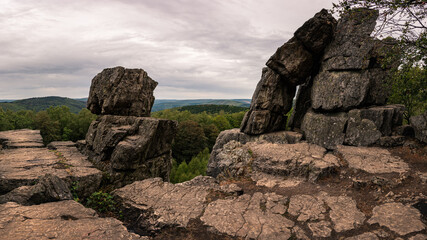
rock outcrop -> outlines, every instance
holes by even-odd
[[[116,67],[114,68],[107,68],[93,78],[87,104],[89,110],[93,113],[99,115],[119,115],[128,116],[149,117],[154,100],[153,92],[158,83],[151,79],[143,69],[126,69],[122,67]]]
[[[427,111],[422,114],[417,116],[414,116],[410,118],[410,123],[414,130],[415,136],[417,139],[425,143],[427,143]]]
[[[297,85],[305,83],[310,76],[317,71],[318,66],[317,62],[322,57],[323,51],[332,38],[336,23],[335,19],[324,9],[323,9],[296,31],[293,38],[279,48],[273,56],[266,62],[267,67],[263,69],[261,79],[253,95],[250,109],[246,114],[241,125],[241,131],[247,134],[254,135],[276,131],[285,130],[287,118],[284,116],[291,108]]]
[[[41,138],[39,131],[27,130],[17,130],[15,131],[7,131],[1,133],[3,139],[8,139],[2,143],[6,143],[5,149],[1,150],[0,159],[0,194],[4,194],[23,186],[32,186],[27,188],[16,190],[12,194],[22,195],[24,199],[34,194],[33,198],[62,199],[61,192],[65,192],[62,181],[66,182],[68,187],[74,184],[78,185],[77,192],[80,196],[88,196],[98,188],[100,184],[102,176],[101,172],[97,169],[77,150],[75,146],[70,147],[59,143],[56,150],[50,150],[46,148],[41,148],[38,143]],[[40,178],[48,174],[56,176],[47,182],[38,184]],[[11,144],[14,148],[10,148],[7,144]],[[61,180],[55,180],[57,176]],[[36,139],[36,144],[32,141]],[[33,201],[39,202],[37,199]],[[53,147],[56,144],[52,143]]]
[[[94,114],[101,114],[90,126],[85,140],[78,143],[79,149],[86,154],[95,166],[105,172],[112,184],[119,188],[136,180],[140,180],[152,177],[160,177],[168,181],[171,168],[171,144],[177,129],[177,125],[175,121],[150,118],[150,112],[154,101],[153,90],[158,84],[150,78],[143,69],[126,69],[122,67],[117,67],[110,69],[105,69],[93,79],[88,100],[88,107]]]
[[[113,218],[100,218],[94,210],[86,208],[82,205],[74,201],[70,200],[68,201],[63,201],[30,206],[24,206],[11,202],[0,204],[0,235],[2,239],[116,239],[131,240],[148,239],[127,231],[126,227],[118,220]]]

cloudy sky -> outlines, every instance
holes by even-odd
[[[260,77],[262,67],[275,50],[290,38],[295,30],[322,8],[332,8],[332,0],[138,0],[9,0],[0,0],[0,99],[16,99],[46,96],[87,97],[89,90],[91,79],[104,68],[119,66],[130,68],[143,68],[159,84],[155,91],[156,99],[231,98],[250,98]]]

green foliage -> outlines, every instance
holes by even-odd
[[[73,182],[72,182],[70,191],[71,191],[74,201],[79,202],[80,200],[79,196],[78,195],[79,186],[79,182],[75,181]]]
[[[170,178],[172,183],[177,183],[187,181],[192,179],[197,176],[202,175],[206,175],[206,170],[209,159],[210,153],[209,155],[209,150],[210,149],[206,148],[204,150],[191,159],[191,160],[188,164],[184,161],[179,164],[174,160]]]
[[[33,98],[18,100],[11,102],[0,103],[0,107],[3,107],[3,109],[8,109],[14,111],[27,110],[31,110],[37,112],[45,110],[51,107],[62,106],[67,106],[72,113],[78,113],[81,109],[86,108],[86,102],[81,101],[68,98],[60,97],[42,97],[40,98]]]
[[[188,105],[190,106],[185,106],[177,108],[178,111],[188,111],[193,114],[196,114],[200,113],[205,112],[209,114],[213,114],[220,113],[221,111],[225,113],[235,113],[245,111],[249,110],[248,109],[247,107],[234,106],[226,105]]]
[[[427,110],[427,69],[419,67],[404,66],[396,72],[393,78],[392,83],[392,93],[389,99],[389,103],[396,103],[405,105],[406,109],[404,116],[407,122],[409,122],[409,117],[421,114]]]
[[[95,192],[87,199],[86,206],[91,208],[97,211],[102,213],[107,212],[112,212],[116,210],[115,205],[116,207],[116,203],[114,200],[112,195],[108,193],[101,191],[97,191],[99,192]]]
[[[207,138],[206,138],[202,127],[196,122],[189,120],[180,123],[178,130],[173,142],[172,147],[172,154],[175,159],[180,163],[184,161],[188,161],[195,155],[204,149],[206,145]]]
[[[74,141],[84,139],[91,122],[96,119],[96,115],[92,114],[88,109],[83,109],[77,114],[72,113],[68,107],[64,106],[59,106],[55,107],[51,107],[44,111],[41,111],[37,113],[31,110],[23,110],[15,112],[11,110],[4,111],[0,106],[0,131],[19,129],[27,128],[30,129],[39,129],[43,138],[44,143],[46,144],[53,141],[65,141],[69,140]]]
[[[184,160],[188,163],[191,159],[194,156],[205,148],[212,150],[212,148],[220,131],[233,128],[239,128],[245,113],[245,111],[233,113],[226,113],[222,110],[214,114],[209,114],[205,111],[200,113],[194,114],[187,110],[183,111],[176,109],[169,109],[153,113],[153,117],[173,120],[177,120],[179,122],[178,131],[173,144],[173,156],[179,164]]]

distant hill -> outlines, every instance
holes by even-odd
[[[194,105],[225,105],[243,107],[249,107],[250,105],[250,99],[204,99],[182,100],[174,100],[156,99],[153,106],[152,111],[153,112],[179,107],[189,106]]]
[[[32,110],[38,112],[46,109],[52,106],[60,106],[64,105],[70,108],[70,112],[77,113],[81,111],[81,109],[86,108],[87,98],[79,98],[75,99],[53,96],[49,97],[45,97],[33,98],[18,100],[0,100],[0,105],[4,110],[9,109],[14,111],[25,110]],[[198,105],[226,105],[247,108],[250,106],[250,99],[203,99],[181,100],[156,99],[153,106],[152,111],[153,112],[179,107]],[[200,111],[203,112],[202,107],[198,107],[199,110],[192,109],[192,111]],[[230,108],[228,111],[232,111]]]
[[[76,113],[80,112],[82,109],[86,107],[86,102],[76,100],[62,97],[50,96],[51,97],[30,98],[28,99],[18,100],[10,102],[0,102],[0,105],[4,110],[8,109],[14,111],[25,110],[42,111],[52,106],[60,106],[64,105],[70,108],[70,112]]]
[[[188,111],[194,114],[205,112],[209,114],[213,114],[218,113],[222,111],[225,113],[234,113],[239,112],[246,111],[250,108],[246,107],[244,107],[225,105],[213,105],[210,104],[206,105],[192,105],[175,108],[173,109],[177,109],[179,111]]]

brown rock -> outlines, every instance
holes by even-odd
[[[94,210],[85,208],[84,206],[74,201],[63,201],[30,206],[22,206],[16,203],[11,202],[0,205],[0,235],[2,239],[97,239],[129,239],[127,240],[146,239],[133,233],[128,232],[125,226],[119,221],[113,218],[99,218],[96,214]]]
[[[4,131],[0,132],[0,145],[2,145],[4,149],[19,148],[42,148],[44,147],[43,140],[40,134],[40,130],[20,129],[21,130],[16,130]]]
[[[107,114],[116,115],[145,117],[150,116],[151,109],[154,102],[153,92],[158,83],[152,80],[143,69],[126,69],[122,67],[116,67],[114,68],[107,68],[93,78],[87,104],[89,110],[94,114],[109,115]]]

